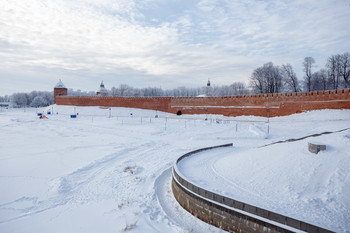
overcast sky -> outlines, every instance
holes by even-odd
[[[15,92],[29,92],[33,90],[51,91],[60,78],[68,88],[96,91],[102,79],[107,89],[124,83],[135,87],[161,87],[165,89],[182,86],[201,87],[210,79],[214,85],[226,85],[238,81],[247,82],[254,69],[270,61],[277,65],[291,63],[299,78],[303,79],[301,63],[306,56],[314,57],[319,69],[324,67],[327,58],[331,55],[350,51],[350,0],[290,0],[278,1],[256,0],[96,0],[1,0],[0,5],[0,95],[11,94]]]

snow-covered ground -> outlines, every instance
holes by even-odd
[[[350,131],[310,139],[327,143],[327,150],[316,155],[307,152],[306,140],[290,143],[273,145],[262,148],[257,147],[273,142],[328,131],[336,131],[350,126],[350,110],[327,110],[310,112],[286,117],[270,118],[269,124],[261,117],[242,117],[232,118],[208,115],[209,120],[205,121],[205,115],[181,116],[147,110],[121,108],[103,109],[96,107],[54,106],[46,108],[55,114],[39,120],[35,109],[12,109],[0,111],[0,232],[185,232],[221,232],[221,230],[197,220],[181,208],[172,196],[170,184],[172,165],[181,154],[200,148],[234,142],[234,147],[220,155],[220,159],[203,159],[202,166],[231,185],[225,186],[213,184],[204,175],[198,183],[243,201],[250,201],[254,204],[280,212],[293,214],[296,218],[304,220],[310,215],[313,223],[318,223],[328,217],[321,225],[342,232],[350,232],[350,202],[349,151],[346,146],[350,143]],[[78,116],[75,120],[68,116],[78,112]],[[303,203],[300,209],[292,203]]]

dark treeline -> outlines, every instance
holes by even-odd
[[[304,73],[303,79],[299,80],[290,64],[283,64],[280,66],[275,66],[271,61],[254,70],[250,78],[250,86],[255,94],[268,93],[295,92],[306,91],[304,92],[330,90],[334,90],[348,88],[350,87],[350,53],[347,52],[343,54],[332,55],[328,58],[324,68],[314,71],[315,65],[315,59],[311,57],[305,57],[302,64]]]
[[[333,90],[341,89],[350,87],[350,53],[346,53],[333,55],[328,58],[324,67],[318,70],[314,70],[315,66],[315,59],[311,57],[305,57],[302,63],[304,74],[300,81],[290,64],[275,65],[271,62],[266,63],[262,66],[255,69],[249,79],[249,87],[241,82],[236,82],[230,85],[216,86],[218,85],[196,88],[180,87],[167,90],[158,87],[136,88],[123,84],[106,91],[108,96],[123,97],[184,97],[207,96],[211,97],[234,96],[253,94],[275,93],[290,92]],[[16,107],[23,107],[27,106],[36,107],[41,107],[50,105],[54,103],[53,92],[33,91],[29,93],[15,93],[9,96],[0,97],[0,102],[10,102]],[[79,90],[68,89],[68,95],[73,96],[94,96],[97,94],[92,91],[87,92]]]

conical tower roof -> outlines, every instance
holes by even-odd
[[[211,86],[210,80],[208,79],[207,85],[208,87]]]
[[[104,85],[103,80],[100,85],[100,93],[102,94],[103,93],[107,93],[108,92]]]
[[[62,83],[61,78],[57,84],[56,84],[54,88],[66,88],[66,86]]]

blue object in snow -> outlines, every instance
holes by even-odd
[[[37,113],[37,116],[42,116],[42,113]]]
[[[78,116],[76,115],[71,115],[71,118],[76,118]]]
[[[47,115],[51,115],[51,112],[49,111],[48,110]]]

